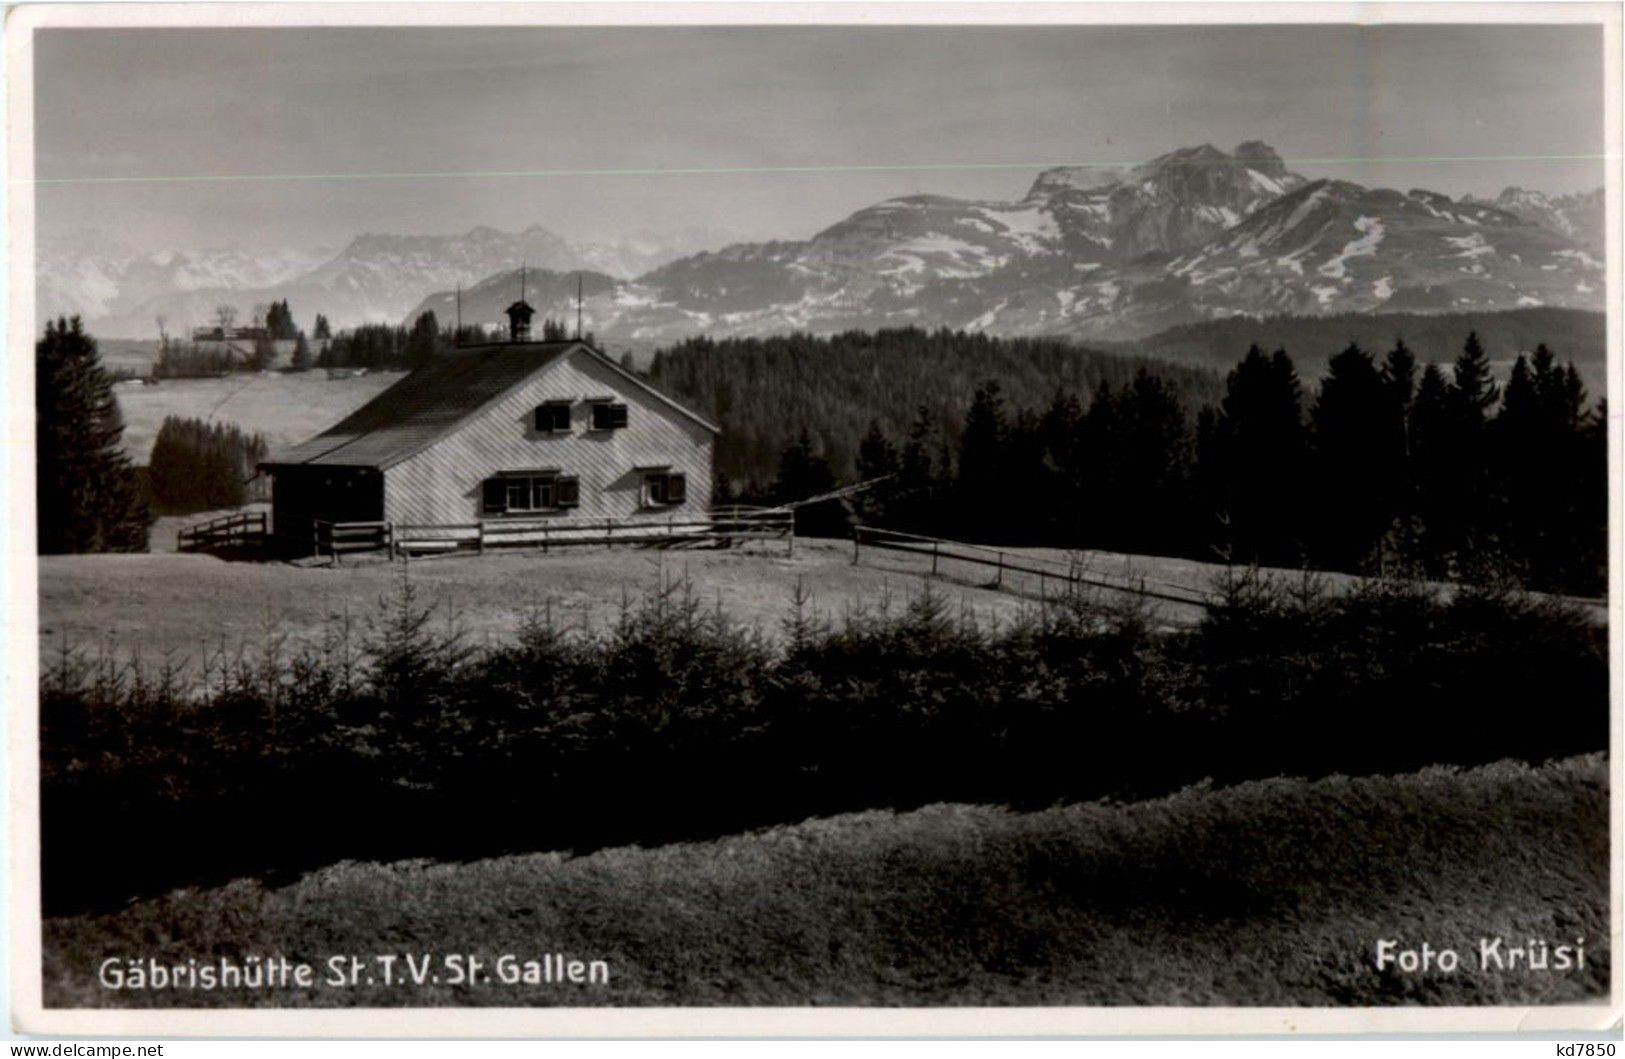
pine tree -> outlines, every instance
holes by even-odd
[[[859,445],[856,460],[856,473],[860,481],[879,481],[859,497],[858,502],[865,521],[878,525],[888,524],[897,493],[900,458],[897,448],[882,430],[879,421],[874,419]]]
[[[1457,481],[1451,492],[1457,508],[1453,529],[1456,577],[1479,578],[1497,570],[1506,561],[1496,519],[1494,489],[1489,469],[1492,456],[1487,429],[1490,411],[1499,399],[1499,388],[1493,378],[1489,359],[1474,331],[1470,333],[1453,367],[1453,387],[1450,391],[1455,435],[1452,444]]]
[[[1299,561],[1301,548],[1301,505],[1298,494],[1305,481],[1306,435],[1302,421],[1302,392],[1291,358],[1282,350],[1267,358],[1255,344],[1228,377],[1220,417],[1216,424],[1217,444],[1210,450],[1220,464],[1204,471],[1204,476],[1220,484],[1223,493],[1222,512],[1229,540],[1218,542],[1233,559],[1293,565]]]
[[[405,353],[405,364],[408,369],[422,368],[433,360],[438,350],[440,339],[438,323],[434,311],[430,310],[420,314],[414,323],[406,342]]]
[[[1493,378],[1489,360],[1475,332],[1471,332],[1465,342],[1463,351],[1454,364],[1453,400],[1464,429],[1474,432],[1481,428],[1499,396],[1499,389]]]
[[[774,497],[780,503],[790,503],[831,491],[834,487],[834,477],[826,461],[815,453],[809,432],[803,429],[795,440],[781,452],[778,473],[773,486]]]
[[[1381,565],[1386,569],[1386,559],[1391,552],[1401,559],[1415,550],[1414,499],[1415,487],[1411,467],[1410,415],[1417,388],[1417,359],[1400,338],[1385,357],[1380,374],[1383,393],[1384,448],[1372,454],[1382,484],[1381,496],[1390,523],[1379,546],[1383,553]]]
[[[332,339],[332,334],[329,322],[325,316],[317,313],[313,327],[313,336],[316,341],[326,341]]]
[[[1425,573],[1437,577],[1449,576],[1461,545],[1460,514],[1455,497],[1461,480],[1457,474],[1458,433],[1451,385],[1437,365],[1429,364],[1423,372],[1409,416],[1411,474],[1415,484],[1415,506],[1419,538],[1410,557]]]
[[[36,414],[38,550],[43,554],[110,551],[146,551],[151,516],[136,472],[119,446],[124,427],[109,377],[102,366],[95,340],[84,332],[79,317],[47,323],[44,337],[36,345]]]
[[[255,371],[265,371],[274,365],[276,360],[276,350],[273,340],[264,334],[254,337],[252,351],[248,363],[249,369]]]
[[[934,420],[929,407],[918,407],[906,441],[900,454],[898,476],[893,499],[894,509],[890,516],[896,526],[916,532],[924,532],[933,526],[940,487],[939,475],[933,464],[932,442],[935,432]]]
[[[1415,396],[1417,382],[1416,371],[1417,364],[1416,357],[1401,338],[1388,353],[1381,368],[1381,379],[1387,398],[1390,415],[1399,418],[1401,430]]]
[[[1373,574],[1379,570],[1379,546],[1394,513],[1389,509],[1390,473],[1385,460],[1399,449],[1403,441],[1393,435],[1400,425],[1389,412],[1393,391],[1368,354],[1353,344],[1331,359],[1310,414],[1313,447],[1312,488],[1308,493],[1314,504],[1311,522],[1312,557],[1318,567]]]
[[[860,443],[856,463],[856,468],[859,479],[865,481],[895,474],[900,466],[897,448],[883,432],[878,420],[870,421],[869,429]]]
[[[1080,546],[1086,495],[1085,472],[1088,466],[1082,455],[1081,428],[1084,412],[1076,394],[1058,388],[1037,425],[1039,452],[1046,481],[1041,487],[1043,495],[1051,499],[1050,509],[1044,518],[1044,529],[1050,540],[1071,547]]]
[[[1008,498],[1003,450],[1006,439],[1006,416],[999,383],[990,379],[976,390],[966,415],[959,448],[957,487],[961,531],[973,539],[986,539],[996,531],[1002,518],[1001,503]]]
[[[291,360],[291,367],[296,371],[307,371],[312,365],[312,358],[308,342],[303,331],[297,333],[295,348]]]

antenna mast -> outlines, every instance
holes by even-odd
[[[461,311],[461,287],[459,282],[456,288],[456,329],[454,335],[454,344],[460,344],[463,340],[462,312]]]
[[[577,324],[575,337],[578,342],[582,337],[582,317],[583,279],[582,274],[578,271]]]

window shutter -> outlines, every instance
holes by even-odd
[[[556,506],[560,508],[571,508],[579,506],[579,482],[577,476],[562,476],[557,479],[555,497]]]
[[[616,404],[610,406],[610,424],[612,428],[625,428],[628,424],[628,406],[624,404]]]
[[[482,513],[487,514],[500,514],[505,510],[506,494],[506,481],[501,478],[489,478],[483,481],[482,498]]]
[[[545,433],[568,432],[571,427],[571,408],[568,403],[560,401],[551,401],[536,407],[535,413],[535,428],[537,432]]]
[[[672,504],[682,504],[686,498],[686,476],[682,474],[672,474],[667,477],[666,502]]]

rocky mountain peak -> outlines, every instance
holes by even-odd
[[[1263,141],[1251,140],[1237,145],[1233,152],[1234,157],[1253,169],[1272,177],[1278,178],[1287,175],[1288,171],[1284,162],[1276,151]]]

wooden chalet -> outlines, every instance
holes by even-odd
[[[527,314],[510,311],[510,340],[460,348],[415,371],[328,430],[258,465],[272,477],[272,536],[286,542],[308,542],[317,523],[457,524],[480,520],[546,520],[560,524],[601,519],[662,520],[703,516],[710,506],[716,425],[628,372],[584,340],[529,342]]]

